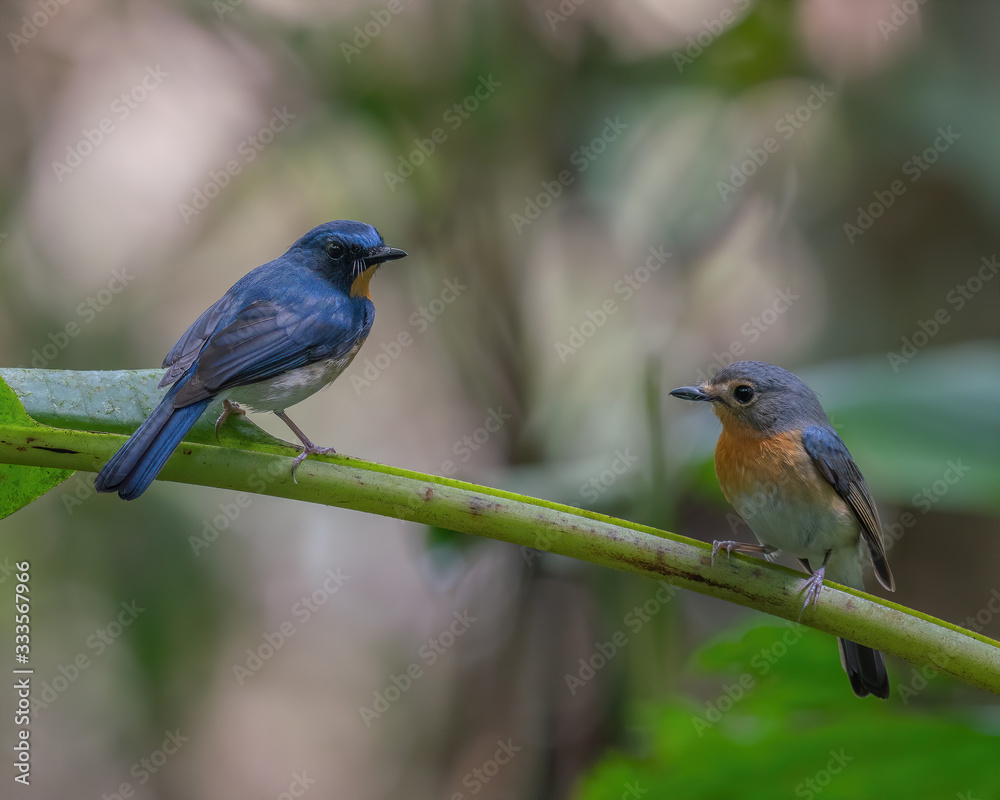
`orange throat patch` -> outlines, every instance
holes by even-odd
[[[375,264],[365,269],[361,274],[356,277],[352,283],[350,291],[351,297],[364,297],[371,300],[370,289],[370,282],[372,277],[377,270],[379,265]]]

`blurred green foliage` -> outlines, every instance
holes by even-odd
[[[695,654],[701,697],[712,697],[701,704],[683,695],[663,704],[635,703],[630,720],[630,754],[610,753],[580,781],[580,800],[619,800],[623,798],[738,798],[769,800],[776,797],[829,798],[1000,798],[1000,776],[995,755],[1000,747],[1000,718],[969,703],[962,711],[941,709],[966,694],[963,688],[932,672],[908,667],[889,671],[895,687],[889,702],[851,697],[833,639],[795,625],[780,627],[760,625],[741,634],[731,631]],[[908,703],[922,694],[923,709],[917,711]]]

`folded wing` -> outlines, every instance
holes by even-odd
[[[869,549],[875,573],[879,581],[886,589],[894,590],[894,581],[887,560],[877,510],[863,477],[842,441],[832,429],[819,427],[808,427],[802,433],[804,447],[825,479],[832,485],[839,496],[851,507],[861,524],[863,533]]]

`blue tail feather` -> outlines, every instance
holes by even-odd
[[[122,499],[129,500],[139,497],[151,484],[177,446],[202,414],[213,398],[208,398],[178,409],[173,407],[173,399],[179,389],[186,381],[182,378],[171,389],[149,416],[104,467],[95,479],[95,487],[98,492],[117,492]]]

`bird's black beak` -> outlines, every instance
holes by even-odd
[[[710,401],[714,399],[701,388],[697,386],[686,386],[677,388],[669,392],[670,395],[683,399],[693,401]]]
[[[383,245],[371,251],[362,259],[366,266],[370,266],[393,260],[399,259],[408,256],[407,252],[400,249]]]

